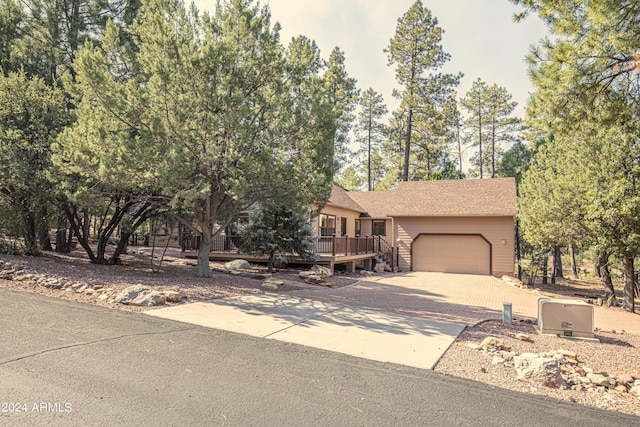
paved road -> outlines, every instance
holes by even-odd
[[[623,415],[494,388],[469,381],[446,377],[431,371],[371,361],[317,349],[166,320],[0,289],[0,400],[4,411],[27,409],[20,413],[0,412],[0,426],[85,426],[138,425],[145,426],[286,425],[385,426],[412,425],[498,425],[541,426],[640,425],[640,418]]]

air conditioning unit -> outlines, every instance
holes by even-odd
[[[551,334],[569,337],[594,338],[594,328],[593,307],[583,301],[554,298],[538,298],[538,331],[542,334]]]

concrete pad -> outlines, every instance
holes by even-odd
[[[187,304],[144,312],[149,315],[229,331],[324,349],[363,358],[406,365],[430,370],[464,328],[464,325],[324,303],[312,300],[279,296],[256,295],[220,299],[211,302]]]
[[[273,334],[269,338],[323,349],[368,359],[405,365],[425,369],[432,369],[443,354],[466,326],[459,324],[449,323],[380,312],[345,307],[339,310],[326,313],[319,317]]]
[[[263,295],[247,296],[225,298],[204,303],[194,303],[147,311],[145,314],[207,327],[241,333],[259,337],[265,337],[276,332],[328,312],[339,309],[341,306],[303,299]]]

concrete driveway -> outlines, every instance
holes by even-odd
[[[270,339],[299,344],[379,361],[396,363],[431,370],[441,356],[465,327],[489,319],[501,319],[503,302],[511,302],[515,319],[536,319],[538,295],[531,291],[513,287],[492,276],[419,272],[410,272],[368,278],[350,286],[335,289],[323,287],[280,294],[271,294],[226,298],[205,303],[188,304],[148,311],[149,315]],[[640,318],[636,315],[617,310],[594,307],[595,327],[607,330],[615,329],[640,334]]]
[[[205,303],[187,304],[145,312],[153,316],[270,339],[314,347],[372,360],[395,363],[425,369],[432,369],[442,355],[464,328],[463,324],[414,317],[374,310],[280,295],[255,295],[220,299]]]

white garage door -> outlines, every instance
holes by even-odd
[[[491,274],[491,251],[489,243],[482,237],[477,235],[433,235],[425,234],[417,237],[413,244],[413,271],[428,271],[458,273]]]

